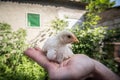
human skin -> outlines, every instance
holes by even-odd
[[[120,78],[114,73],[109,69],[99,62],[93,59],[92,59],[85,55],[81,54],[76,54],[70,58],[64,61],[60,64],[50,61],[49,61],[45,55],[40,48],[29,48],[23,53],[29,57],[39,64],[41,66],[47,70],[49,75],[50,80],[84,80],[90,77],[91,79],[92,80],[120,80]]]

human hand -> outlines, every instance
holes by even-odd
[[[90,59],[90,58],[86,56],[81,54],[75,55],[67,60],[64,61],[60,64],[53,62],[48,60],[45,55],[42,51],[41,49],[37,48],[30,48],[26,50],[25,53],[25,54],[31,58],[32,59],[36,61],[36,62],[47,70],[49,74],[50,79],[58,80],[75,79],[73,80],[80,78],[78,79],[82,79],[88,76],[90,72],[91,73],[92,72],[94,68],[94,64]]]
[[[120,80],[115,74],[106,67],[100,63],[92,59],[85,55],[81,54],[77,54],[70,58],[64,61],[60,64],[50,61],[49,61],[45,55],[40,48],[30,48],[25,51],[25,54],[35,61],[44,68],[48,71],[49,77],[52,80],[84,80],[88,77],[92,75],[92,80]]]

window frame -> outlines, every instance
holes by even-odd
[[[29,28],[40,28],[41,26],[41,14],[34,12],[27,12],[26,15],[26,26]],[[28,14],[35,14],[39,15],[39,26],[31,26],[27,24],[29,24],[28,19]]]

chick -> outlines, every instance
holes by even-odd
[[[78,42],[78,40],[75,35],[71,32],[69,31],[64,31],[66,30],[62,31],[55,36],[48,38],[44,44],[42,49],[43,49],[44,52],[46,52],[46,55],[49,60],[55,61],[59,63],[60,63],[66,59],[72,56],[73,54],[72,50],[70,49],[69,44],[76,42]]]

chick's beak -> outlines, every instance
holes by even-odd
[[[78,42],[80,41],[75,37],[74,36],[73,42],[79,43]]]

